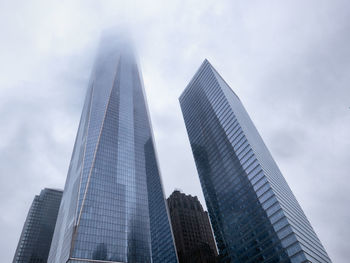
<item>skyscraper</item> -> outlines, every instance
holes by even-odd
[[[179,98],[187,130],[214,232],[220,254],[229,262],[331,262],[326,252],[289,187],[238,97],[206,59]]]
[[[70,165],[48,262],[52,263],[95,262],[177,262],[177,258],[157,161],[141,75],[131,46],[123,34],[115,35],[108,34],[102,39],[89,84]]]
[[[178,191],[174,191],[167,200],[175,239],[176,246],[180,263],[193,263],[197,262],[202,263],[211,263],[216,261],[217,252],[215,242],[209,220],[208,213],[204,209],[196,196],[187,195]]]
[[[56,222],[59,208],[62,196],[62,191],[58,190],[44,188],[40,193],[40,195],[36,195],[33,201],[27,216],[13,260],[13,263],[46,263],[48,256]]]

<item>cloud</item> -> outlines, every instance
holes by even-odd
[[[185,87],[203,60],[207,57],[239,96],[243,102],[330,256],[336,262],[347,262],[347,249],[350,244],[350,234],[346,225],[349,220],[348,204],[350,187],[347,179],[349,172],[349,82],[349,2],[344,0],[324,1],[170,1],[49,1],[37,0],[31,1],[16,0],[0,2],[0,30],[2,34],[0,44],[0,105],[1,133],[0,152],[1,159],[0,176],[1,209],[6,212],[0,216],[1,233],[0,248],[4,261],[11,261],[27,211],[34,196],[44,187],[63,187],[91,68],[101,29],[127,23],[133,32],[141,63],[165,190],[168,196],[174,188],[180,188],[204,201],[177,98]]]

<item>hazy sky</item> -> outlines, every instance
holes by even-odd
[[[45,187],[63,188],[69,163],[87,85],[101,30],[109,26],[127,25],[133,33],[140,59],[151,115],[162,176],[167,197],[176,187],[187,193],[198,196],[204,202],[178,101],[178,97],[205,58],[210,61],[241,99],[331,258],[335,262],[348,262],[350,245],[350,182],[350,48],[350,1],[346,0],[220,1],[175,1],[100,1],[0,0],[0,208],[0,248],[1,262],[11,262],[29,208],[35,194]]]

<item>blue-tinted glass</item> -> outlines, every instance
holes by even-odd
[[[48,256],[53,235],[63,191],[51,189],[45,189],[41,191],[40,195],[35,196],[27,216],[13,261],[13,263],[46,263]]]
[[[180,103],[197,168],[220,254],[228,262],[303,262],[307,259],[313,262],[330,262],[329,258],[268,150],[238,97],[209,63],[206,59],[180,97]]]
[[[141,77],[133,52],[128,43],[114,37],[106,37],[102,41],[91,79],[85,102],[67,179],[58,222],[48,262],[81,262],[90,260],[118,262],[177,262],[172,232],[170,225],[154,148],[153,138],[148,113]]]

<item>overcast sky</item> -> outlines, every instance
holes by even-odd
[[[11,262],[29,208],[35,194],[45,187],[63,188],[81,112],[84,97],[101,30],[110,26],[127,25],[133,33],[140,59],[164,185],[167,196],[177,187],[186,193],[196,195],[204,202],[178,101],[178,97],[205,58],[210,61],[241,99],[331,258],[335,262],[348,262],[350,245],[350,185],[349,181],[350,169],[350,1],[343,0],[225,1],[174,1],[111,1],[75,0],[61,1],[39,0],[0,0],[0,208],[0,253],[2,262]]]

